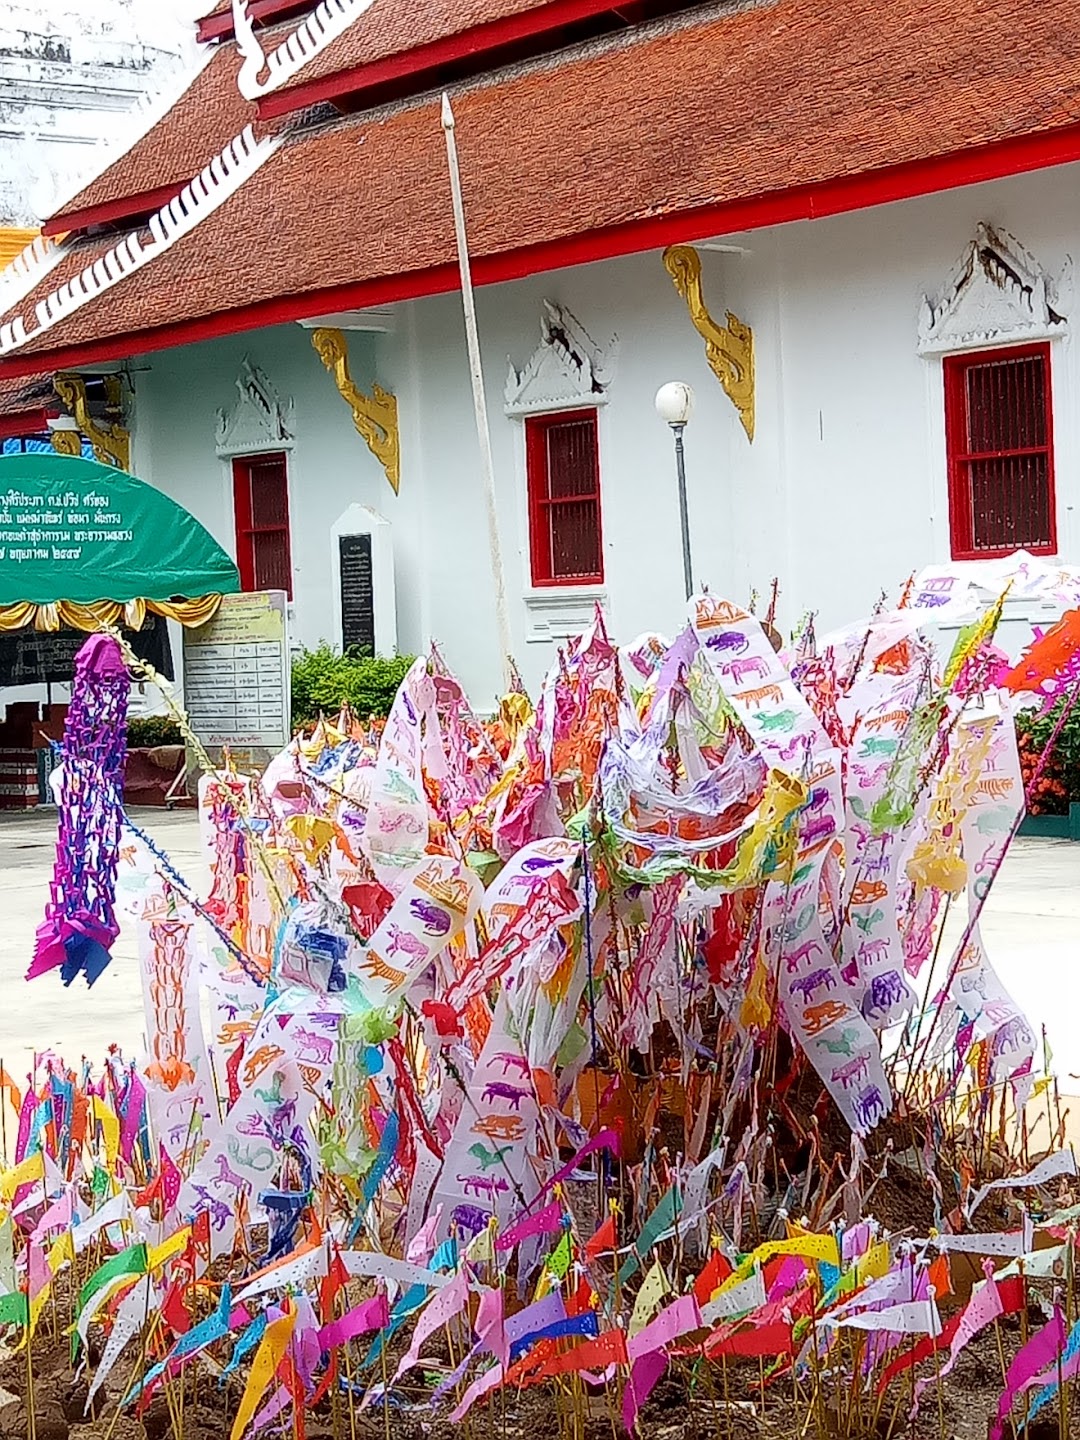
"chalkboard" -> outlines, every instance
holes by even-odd
[[[367,655],[375,655],[375,625],[372,562],[372,538],[369,532],[339,536],[340,572],[340,594],[343,649],[357,651]]]

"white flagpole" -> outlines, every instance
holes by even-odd
[[[490,561],[495,593],[496,616],[506,691],[510,690],[512,683],[512,644],[497,515],[495,482],[475,308],[455,135],[455,123],[449,96],[443,92],[441,120],[445,138],[453,206],[467,344],[488,522]]]

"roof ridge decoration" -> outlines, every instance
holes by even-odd
[[[250,0],[232,0],[234,31],[237,47],[243,59],[237,82],[244,99],[252,101],[277,89],[293,77],[306,64],[348,29],[372,4],[374,0],[321,0],[316,9],[279,45],[268,56],[262,48],[249,13]],[[267,78],[259,80],[265,70]]]
[[[1058,301],[1054,279],[1013,235],[986,222],[979,222],[974,237],[936,297],[924,296],[919,320],[918,349],[923,356],[985,347],[1017,341],[1051,339],[1066,333],[1067,319],[1055,308]]]
[[[608,389],[613,379],[619,348],[618,336],[612,335],[605,345],[598,345],[571,312],[559,303],[544,299],[540,326],[541,342],[520,373],[510,360],[504,395],[504,410],[510,416],[598,405],[606,402]]]
[[[48,218],[54,219],[91,184],[133,149],[176,105],[199,77],[216,52],[215,47],[202,47],[198,53],[197,63],[189,69],[185,65],[172,74],[159,90],[152,94],[144,94],[133,108],[126,113],[120,135],[100,141],[94,149],[94,157],[99,163],[92,175],[84,171],[77,177],[57,186],[49,203]]]
[[[0,326],[0,356],[19,349],[153,260],[198,226],[246,182],[281,144],[281,137],[256,138],[250,124],[221,151],[188,186],[149,220],[150,239],[144,243],[135,232],[127,236],[103,256],[38,302],[30,326],[21,315]]]
[[[0,273],[0,313],[20,303],[59,261],[65,252],[63,246],[52,238],[39,235],[16,256]]]

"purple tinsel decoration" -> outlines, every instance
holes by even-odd
[[[71,705],[66,719],[59,803],[59,829],[50,898],[44,921],[38,930],[34,957],[26,976],[29,980],[59,966],[65,986],[82,970],[92,985],[109,963],[111,946],[119,933],[113,907],[123,809],[123,784],[126,754],[126,715],[130,681],[118,642],[109,635],[94,634],[87,641],[76,656]]]

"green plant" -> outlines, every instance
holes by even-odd
[[[131,717],[127,724],[127,744],[129,749],[144,748],[183,744],[183,738],[178,724],[168,716]]]
[[[388,714],[398,688],[413,662],[413,657],[403,656],[384,658],[337,653],[324,642],[314,650],[303,650],[293,660],[291,676],[292,722],[294,729],[311,725],[323,714],[334,717],[346,704],[363,720],[373,717],[383,718]]]
[[[1028,808],[1031,814],[1067,814],[1070,802],[1080,802],[1080,706],[1073,704],[1034,787]],[[1063,706],[1070,703],[1070,697],[1064,697],[1042,714],[1034,710],[1021,712],[1016,719],[1020,755],[1025,787],[1030,789],[1041,757],[1061,717]]]

